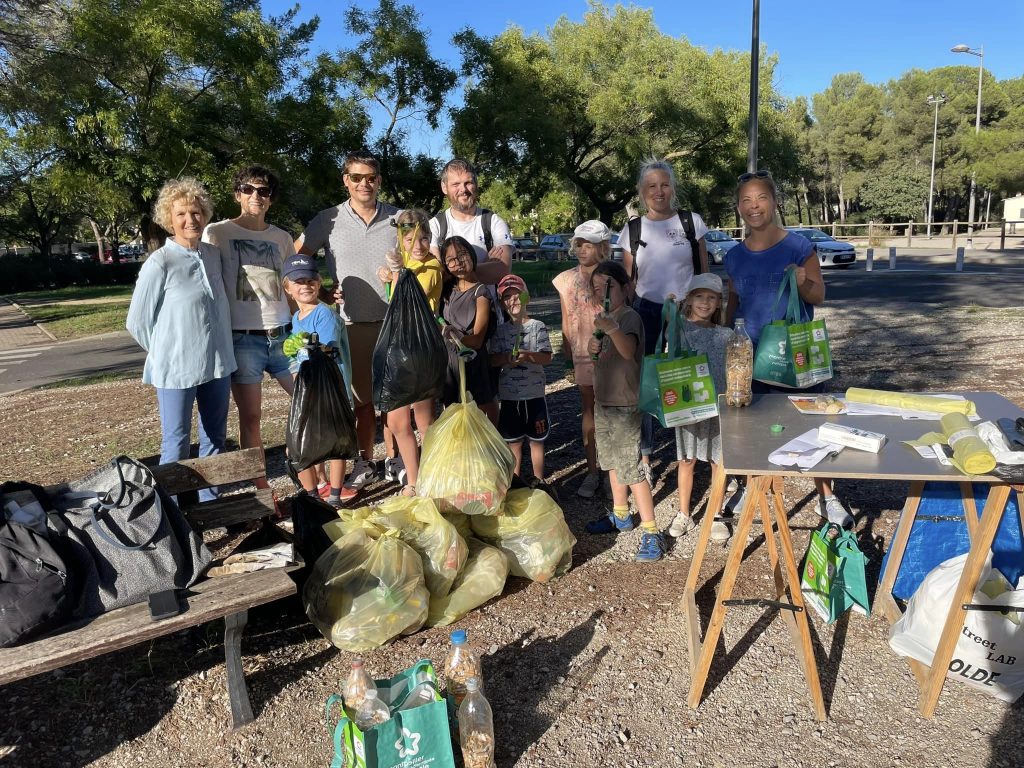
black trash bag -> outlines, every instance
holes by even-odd
[[[423,290],[411,271],[403,269],[399,276],[374,350],[372,367],[373,401],[377,410],[386,413],[422,400],[439,398],[443,390],[447,368],[447,350],[436,319],[430,308]]]
[[[299,367],[290,408],[286,438],[287,456],[294,469],[300,471],[326,460],[355,458],[358,454],[354,414],[350,404],[344,379],[335,359],[323,350],[314,333],[308,348],[308,358]]]
[[[301,493],[292,498],[292,518],[294,529],[294,547],[304,561],[304,567],[292,576],[302,586],[319,557],[331,547],[332,539],[323,529],[324,524],[339,520],[339,512],[317,496]]]

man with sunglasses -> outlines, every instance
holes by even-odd
[[[284,261],[295,253],[292,239],[287,232],[264,221],[280,186],[277,178],[268,168],[252,165],[240,170],[234,178],[234,196],[241,209],[239,215],[232,219],[210,224],[203,233],[203,241],[215,245],[221,251],[222,273],[230,308],[233,345],[238,368],[232,375],[232,395],[239,413],[239,443],[241,448],[262,447],[260,426],[262,402],[261,384],[265,373],[269,373],[290,395],[294,387],[288,360],[282,349],[283,341],[288,338],[291,310],[281,282]],[[265,478],[256,482],[257,487],[269,487]]]
[[[384,285],[377,277],[376,270],[384,263],[387,252],[394,249],[397,235],[391,221],[400,209],[377,199],[381,184],[379,162],[368,153],[351,153],[344,159],[342,180],[350,198],[344,203],[322,211],[311,221],[295,244],[300,253],[312,256],[323,246],[328,266],[336,287],[336,299],[342,301],[351,351],[352,367],[352,388],[358,440],[361,458],[356,461],[342,494],[344,500],[352,498],[359,489],[378,478],[379,474],[373,456],[376,427],[372,395],[372,355],[387,308]]]

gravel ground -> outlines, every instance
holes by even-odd
[[[1017,766],[1024,765],[1024,705],[1009,706],[952,681],[945,686],[934,720],[917,715],[917,687],[906,663],[888,649],[885,619],[847,615],[830,628],[814,617],[812,628],[829,720],[814,721],[788,632],[773,610],[731,608],[700,709],[684,705],[690,680],[684,622],[678,604],[697,536],[685,537],[659,564],[634,564],[638,533],[590,538],[582,526],[607,506],[603,499],[584,501],[573,493],[583,473],[578,431],[578,399],[555,365],[549,369],[549,407],[554,425],[547,454],[570,526],[579,540],[571,572],[548,586],[510,578],[504,595],[459,622],[484,653],[486,692],[495,712],[498,768],[570,766]],[[339,690],[351,656],[330,646],[308,622],[297,599],[252,610],[243,646],[245,671],[258,720],[235,733],[230,730],[219,622],[5,687],[0,737],[0,766],[327,766],[332,746],[321,715],[326,697]],[[827,313],[839,367],[833,389],[857,385],[950,390],[995,389],[1023,406],[1022,310],[922,310],[918,307],[883,318],[847,309]],[[156,451],[159,431],[153,392],[134,381],[0,397],[3,476],[45,482],[76,476],[119,452],[145,456]],[[905,483],[840,482],[837,489],[857,514],[857,530],[873,581],[902,505]],[[446,653],[448,629],[425,630],[366,655],[375,676],[387,676],[425,656],[439,663]],[[813,509],[812,483],[786,481],[796,550],[801,555],[819,519]],[[666,528],[675,513],[674,445],[665,430],[656,455],[658,523]],[[771,586],[762,539],[755,527],[754,553],[740,570],[739,595],[768,595]],[[265,389],[267,444],[280,444],[288,399],[269,383]],[[706,618],[726,551],[715,548],[706,557],[698,603]],[[267,455],[274,485],[287,490],[279,450]],[[710,473],[699,467],[694,498],[706,491]],[[394,489],[379,486],[368,497],[381,499]]]

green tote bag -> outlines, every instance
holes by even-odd
[[[639,410],[655,416],[663,427],[675,427],[698,422],[718,415],[716,392],[706,354],[681,349],[679,341],[682,333],[681,321],[673,301],[666,301],[663,306],[662,321],[655,353],[644,357],[642,365],[638,403]],[[668,328],[668,350],[661,352],[664,328]]]
[[[755,355],[753,378],[764,383],[797,389],[803,389],[832,378],[833,374],[829,339],[824,319],[805,320],[796,284],[796,269],[787,269],[787,276],[779,287],[775,304],[776,309],[787,286],[789,290],[786,318],[771,323],[763,327]]]
[[[870,615],[866,578],[866,560],[858,545],[854,533],[827,522],[821,529],[813,533],[806,557],[801,582],[801,591],[807,604],[830,624],[836,621],[843,613],[852,608],[865,615]]]
[[[432,663],[422,659],[415,665],[388,680],[377,680],[378,695],[391,709],[391,719],[363,731],[345,715],[342,696],[335,694],[328,698],[325,709],[328,729],[333,731],[334,754],[330,768],[455,768],[454,756],[448,718],[448,709],[445,700],[437,693],[436,700],[404,711],[400,709],[411,690],[415,687],[418,673],[425,671],[436,681]],[[332,726],[332,712],[336,706],[341,713],[341,718]]]

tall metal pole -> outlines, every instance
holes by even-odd
[[[976,112],[976,135],[980,133],[980,123],[982,94],[984,49],[982,45],[976,50],[964,44],[960,44],[953,47],[951,51],[957,53],[965,53],[979,57],[978,90]],[[968,244],[971,245],[971,236],[974,230],[975,206],[976,171],[972,168],[968,221]]]
[[[937,97],[930,95],[927,100],[927,103],[934,106],[933,147],[931,161],[931,168],[929,192],[927,218],[927,237],[931,239],[931,232],[933,220],[934,185],[937,136],[937,118],[939,105],[945,102],[944,96]]]
[[[755,172],[758,168],[758,129],[759,77],[759,0],[753,0],[752,17],[751,48],[751,57],[748,134],[748,149],[747,172]]]

